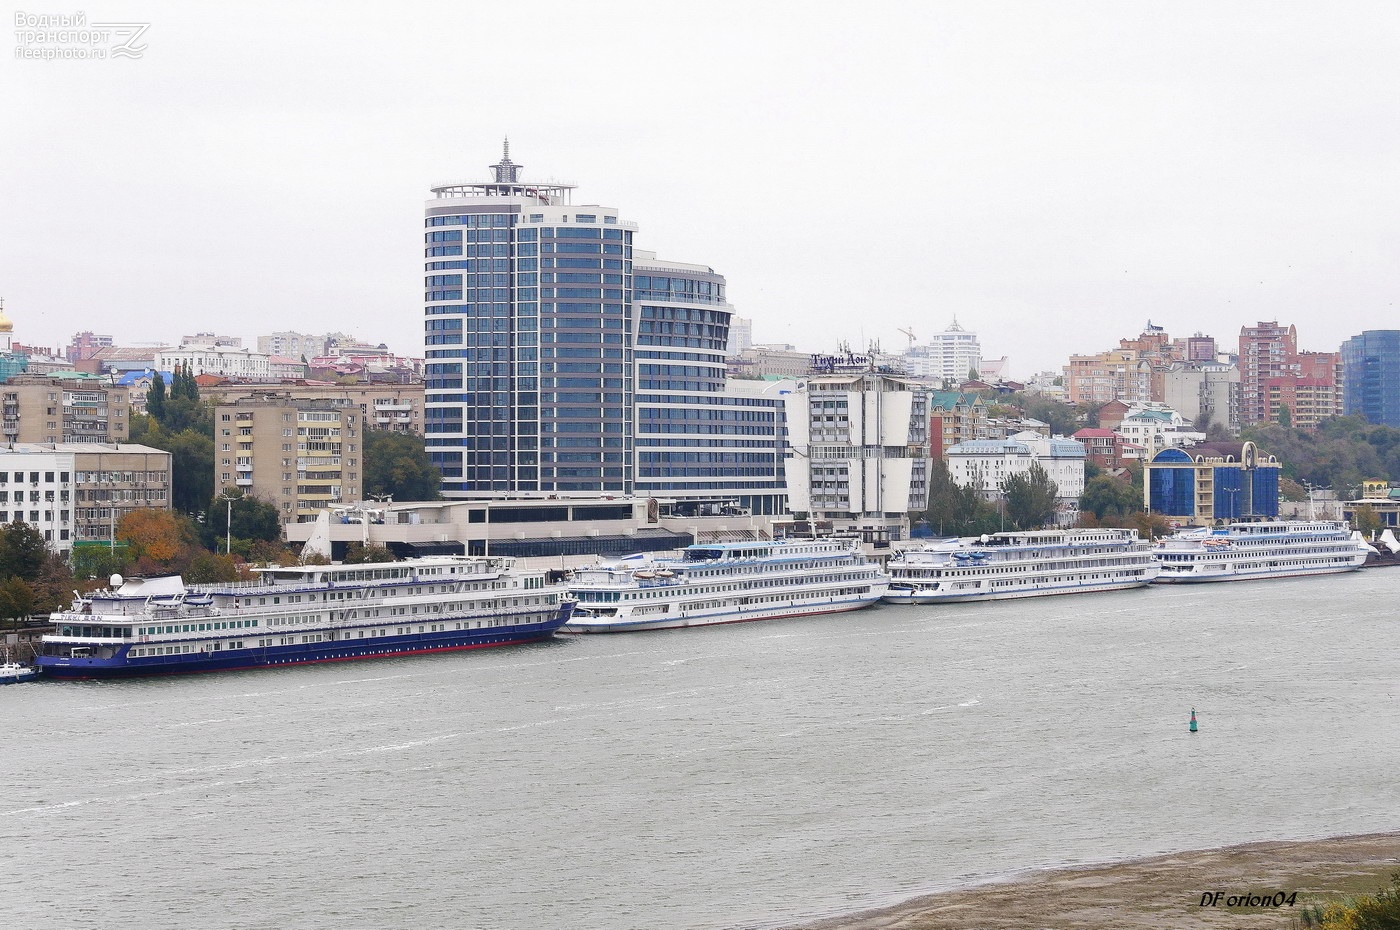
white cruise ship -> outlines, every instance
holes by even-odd
[[[1287,577],[1355,571],[1363,565],[1368,554],[1377,550],[1366,543],[1359,532],[1349,532],[1345,524],[1330,522],[1275,521],[1255,523],[1237,523],[1221,528],[1205,528],[1183,531],[1160,541],[1153,553],[1163,569],[1156,579],[1157,583],[1197,583]]]
[[[1139,539],[1136,530],[1103,528],[998,533],[971,539],[947,541],[904,550],[888,564],[892,582],[883,600],[896,604],[923,604],[1004,599],[1117,590],[1147,585],[1160,571],[1148,542]]]
[[[585,633],[638,631],[773,619],[855,610],[877,602],[886,590],[889,579],[874,562],[864,556],[856,539],[818,539],[693,545],[683,550],[680,558],[661,559],[639,556],[577,570],[567,589],[578,605],[562,632]]]

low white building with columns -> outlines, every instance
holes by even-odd
[[[274,376],[270,355],[223,342],[186,341],[176,348],[163,348],[156,353],[153,367],[157,370],[174,372],[178,367],[188,366],[194,376],[206,374],[240,379],[266,381]]]
[[[1035,432],[1023,431],[1004,439],[967,441],[950,447],[946,455],[949,472],[954,482],[963,487],[978,486],[987,500],[999,500],[1004,494],[1004,484],[1008,477],[1027,473],[1038,462],[1057,487],[1057,501],[1062,512],[1076,511],[1084,490],[1086,449],[1083,443],[1070,439],[1047,437]]]

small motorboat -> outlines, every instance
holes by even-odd
[[[13,684],[33,680],[38,677],[39,672],[36,667],[12,661],[7,661],[0,665],[0,684]]]

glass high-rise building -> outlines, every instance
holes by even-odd
[[[726,381],[726,352],[731,334],[732,308],[725,299],[725,279],[706,266],[660,261],[651,253],[638,250],[634,266],[634,295],[638,320],[636,343],[636,493],[700,501],[728,499],[754,513],[775,514],[785,511],[785,422],[780,382]]]
[[[1343,383],[1343,411],[1345,415],[1361,415],[1370,423],[1400,428],[1400,330],[1372,330],[1353,337],[1342,344],[1340,352]]]
[[[443,495],[451,499],[562,493],[744,498],[740,503],[774,513],[782,498],[781,408],[777,397],[729,397],[724,382],[724,355],[732,309],[724,298],[724,278],[705,266],[658,262],[648,254],[634,273],[634,224],[622,221],[616,208],[572,204],[573,184],[525,182],[507,147],[490,180],[436,186],[425,208],[425,437],[430,458],[443,475]]]
[[[430,458],[442,473],[445,498],[505,496],[525,492],[631,493],[632,379],[631,273],[633,225],[621,222],[615,209],[571,206],[573,185],[524,183],[507,150],[489,182],[453,183],[434,188],[425,210],[425,437]]]

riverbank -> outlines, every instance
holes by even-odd
[[[1258,843],[1213,850],[1192,851],[1115,864],[1048,871],[1008,881],[921,897],[889,908],[806,924],[801,930],[1098,930],[1157,930],[1166,926],[1178,930],[1287,930],[1302,906],[1340,896],[1372,893],[1389,883],[1390,874],[1400,868],[1400,832],[1303,841]],[[1277,893],[1296,894],[1294,906],[1260,906],[1258,900]],[[1254,906],[1228,906],[1231,896],[1255,897]],[[1223,892],[1217,903],[1202,906],[1203,894]]]

